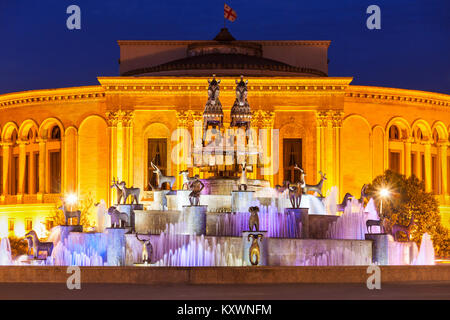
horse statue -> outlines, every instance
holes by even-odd
[[[128,215],[125,213],[120,212],[115,206],[111,206],[108,210],[107,212],[111,217],[111,228],[123,228],[128,222]]]
[[[53,242],[40,242],[36,233],[34,230],[30,230],[25,236],[26,239],[31,238],[31,242],[29,239],[28,241],[28,245],[32,244],[33,254],[34,258],[37,259],[39,255],[39,252],[45,251],[47,253],[47,257],[51,256],[53,250],[53,246],[54,246]],[[31,250],[30,249],[32,248],[28,247],[27,255]]]
[[[175,182],[176,178],[173,176],[167,176],[163,175],[159,168],[151,161],[151,165],[154,170],[153,173],[157,174],[158,186],[159,189],[161,189],[163,183],[168,183],[170,187],[170,190],[172,190],[173,185]]]
[[[231,122],[230,127],[242,127],[246,130],[250,128],[251,118],[251,112],[249,104],[247,100],[248,90],[247,88],[248,80],[244,81],[242,75],[239,83],[238,80],[235,80],[236,86],[236,97],[235,101],[231,110]]]
[[[61,206],[58,207],[58,209],[63,211],[65,218],[65,225],[69,225],[68,223],[70,218],[77,218],[77,225],[80,225],[80,220],[81,212],[80,210],[72,211],[67,211],[65,201],[62,197],[61,199],[62,203]]]
[[[217,127],[221,128],[223,125],[223,112],[221,103],[219,99],[220,89],[220,84],[221,80],[215,80],[215,73],[212,80],[208,79],[208,97],[203,114],[204,119],[203,124],[203,142],[207,141],[206,140],[207,130],[208,126]]]
[[[132,197],[131,202],[132,205],[135,201],[137,205],[139,202],[140,188],[135,188],[131,187],[131,188],[126,187],[126,183],[123,181],[121,181],[121,182],[117,184],[123,194],[123,204],[126,204],[127,199],[131,196]]]

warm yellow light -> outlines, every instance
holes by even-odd
[[[71,206],[75,205],[76,204],[78,200],[76,195],[74,194],[68,194],[66,197],[66,202]]]
[[[382,188],[379,193],[381,197],[385,198],[389,196],[390,195],[390,191],[388,189],[384,188]]]

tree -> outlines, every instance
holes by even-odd
[[[80,219],[80,224],[85,229],[89,228],[93,226],[93,222],[91,218],[91,211],[94,207],[94,202],[93,197],[91,193],[89,193],[83,199],[78,201],[77,210],[81,210]],[[55,225],[65,225],[65,217],[63,211],[58,209],[61,205],[61,201],[55,204],[54,212],[50,217],[54,222]]]
[[[369,186],[367,192],[374,200],[379,209],[381,200],[379,193],[380,188],[386,188],[390,190],[390,196],[383,200],[383,210],[381,219],[387,218],[391,225],[398,224],[408,225],[412,215],[417,226],[413,226],[411,232],[411,240],[416,242],[419,247],[423,235],[426,231],[431,236],[435,250],[437,256],[443,257],[450,256],[450,231],[442,225],[439,210],[439,203],[433,194],[425,191],[425,187],[423,182],[413,175],[409,177],[387,169],[383,175],[377,176]]]

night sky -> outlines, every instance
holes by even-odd
[[[223,26],[223,1],[211,0],[157,0],[110,0],[106,1],[90,0],[44,0],[40,1],[22,0],[0,0],[0,33],[1,37],[0,56],[0,93],[37,89],[92,85],[98,85],[96,76],[119,76],[119,49],[116,40],[211,40]],[[237,21],[226,23],[232,33],[237,40],[332,40],[329,50],[329,76],[354,76],[352,84],[391,87],[450,93],[450,0],[425,0],[421,1],[403,0],[355,0],[351,1],[323,0],[308,1],[298,0],[227,0],[227,4],[237,12]],[[75,4],[81,7],[81,30],[70,30],[66,29],[67,6]],[[377,4],[381,9],[381,30],[370,30],[366,29],[367,6]]]

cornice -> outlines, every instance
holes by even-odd
[[[132,92],[169,94],[174,93],[194,93],[198,92],[202,94],[207,90],[207,77],[99,77],[98,79],[107,94],[114,93]],[[353,78],[347,77],[338,78],[326,77],[267,77],[263,78],[257,77],[248,77],[249,83],[248,87],[249,91],[273,94],[279,92],[284,94],[288,93],[292,93],[296,94],[301,93],[343,93]],[[221,92],[235,92],[235,77],[220,77],[221,81]]]
[[[0,109],[7,108],[12,108],[31,104],[50,103],[79,102],[80,101],[104,99],[105,95],[104,89],[100,86],[87,86],[85,87],[77,87],[54,89],[35,90],[11,93],[0,95]]]
[[[346,99],[355,99],[372,100],[376,102],[406,103],[407,104],[424,104],[448,107],[450,104],[450,95],[424,91],[381,87],[357,86],[349,85],[346,89],[345,95]]]

